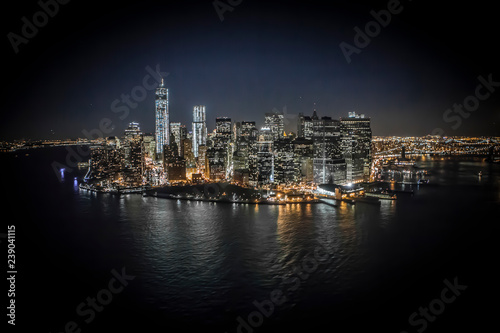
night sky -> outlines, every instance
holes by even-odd
[[[296,131],[295,119],[299,111],[310,115],[315,107],[319,116],[341,117],[354,110],[372,118],[373,135],[426,135],[441,127],[443,135],[500,135],[500,86],[481,101],[474,112],[450,113],[447,122],[442,118],[446,110],[475,94],[479,76],[500,83],[498,40],[498,15],[493,2],[476,1],[468,5],[456,2],[451,6],[436,7],[436,1],[401,1],[398,14],[391,14],[391,21],[371,38],[369,44],[352,54],[348,64],[339,45],[344,42],[354,46],[355,26],[364,31],[367,23],[375,20],[369,12],[385,10],[391,1],[354,2],[350,1],[219,1],[236,4],[220,18],[212,1],[131,1],[105,2],[73,0],[59,9],[16,54],[8,37],[9,32],[21,35],[24,15],[31,21],[40,7],[37,1],[29,0],[4,8],[2,17],[4,66],[2,97],[0,139],[54,139],[84,137],[81,131],[97,129],[102,118],[109,118],[116,129],[106,135],[121,135],[128,122],[137,121],[144,132],[154,132],[154,89],[144,89],[144,79],[149,73],[146,67],[166,73],[165,83],[169,90],[170,121],[181,121],[191,130],[193,105],[206,104],[208,129],[213,130],[217,116],[231,117],[233,121],[254,120],[262,126],[265,113],[286,108],[287,130]],[[122,94],[130,95],[132,91],[147,93],[128,108],[128,114],[115,111],[126,104],[120,101]],[[150,87],[156,81],[151,77],[146,82]]]

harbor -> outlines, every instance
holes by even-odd
[[[141,187],[109,187],[97,186],[85,183],[81,183],[78,185],[79,189],[88,191],[96,193],[103,193],[120,195],[123,194],[142,194],[145,188]]]
[[[283,205],[288,204],[315,203],[321,202],[312,194],[304,192],[292,191],[283,191],[259,190],[228,183],[220,182],[216,183],[194,184],[189,185],[169,186],[165,186],[143,190],[143,196],[147,196],[170,199],[199,201],[253,204]]]
[[[376,184],[367,184],[368,192],[361,185],[351,186],[338,186],[330,184],[319,185],[316,190],[308,191],[285,191],[254,189],[233,184],[220,182],[215,183],[178,185],[155,187],[125,188],[97,186],[81,182],[78,186],[79,190],[95,193],[117,195],[140,194],[144,197],[151,197],[174,200],[213,202],[243,204],[285,205],[290,204],[310,204],[321,203],[336,207],[342,202],[352,205],[358,203],[376,203],[382,200],[396,200],[398,196],[392,191],[382,190],[372,187]],[[327,191],[333,187],[337,188],[337,193]]]

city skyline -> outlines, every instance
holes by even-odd
[[[190,121],[186,120],[186,123],[179,121],[170,121],[169,98],[169,90],[164,83],[164,79],[162,77],[160,83],[155,89],[154,100],[154,121],[145,121],[147,130],[142,131],[145,133],[158,133],[159,127],[163,129],[162,123],[169,124],[174,123],[184,127],[191,123],[191,127],[187,129],[190,134],[194,134],[195,122],[204,123],[204,138],[206,142],[206,135],[216,131],[218,118],[232,118],[226,114],[222,113],[214,115],[207,121],[207,113],[205,105],[197,105],[193,106],[193,114],[200,112],[200,121]],[[272,110],[265,110],[260,116],[247,116],[236,120],[239,122],[251,122],[256,124],[256,128],[269,127],[274,126],[268,124],[268,118],[271,115],[279,115],[283,118],[285,125],[283,126],[284,132],[292,133],[300,136],[300,132],[298,126],[304,116],[309,117],[321,112],[320,116],[332,117],[332,113],[318,111],[316,101],[311,106],[310,110],[303,111],[296,113],[289,113],[286,104],[281,110],[274,107]],[[93,139],[98,138],[88,134],[93,132],[93,128],[88,129],[84,128],[77,135],[59,136],[55,138],[49,134],[45,137],[13,137],[8,140],[56,140]],[[374,134],[380,136],[391,136],[416,137],[430,135],[436,135],[444,137],[477,136],[489,136],[494,137],[498,134],[487,134],[465,135],[457,134],[452,131],[435,131],[440,128],[434,128],[431,132],[418,135]],[[103,133],[102,138],[117,136],[124,132],[131,123],[137,123],[144,124],[133,119],[129,119],[129,122],[122,124],[123,128],[115,127],[115,124],[111,124],[112,128],[108,128],[109,131]],[[354,110],[347,110],[344,112],[335,112],[336,118],[340,118],[347,115],[349,117],[353,114],[364,116],[366,112],[361,113]],[[454,121],[464,112],[462,105],[459,109],[463,112],[450,113],[448,119],[455,124],[461,124],[463,119],[469,117],[464,117],[458,122]],[[164,130],[160,130],[164,143],[168,145],[171,132],[170,126],[166,126]],[[110,120],[104,116],[95,126],[96,130],[104,120]],[[487,82],[485,78],[480,77],[483,82]],[[159,118],[159,114],[164,114],[163,117]],[[156,148],[161,150],[161,144]],[[159,134],[154,134],[157,139]]]
[[[447,9],[456,15],[469,13],[467,21],[452,28],[440,27],[445,13],[434,7],[432,11],[423,3],[402,3],[402,12],[393,15],[389,24],[372,37],[369,44],[348,56],[342,43],[355,45],[356,27],[362,30],[366,24],[375,20],[372,12],[381,13],[387,8],[387,2],[350,4],[314,2],[308,5],[292,1],[286,3],[274,2],[263,4],[244,2],[224,13],[222,22],[212,2],[168,5],[147,2],[138,8],[132,4],[123,3],[119,10],[103,8],[102,12],[92,12],[73,4],[60,8],[58,13],[29,43],[20,45],[18,54],[7,41],[11,63],[7,71],[10,84],[3,92],[4,118],[1,129],[2,139],[30,138],[39,139],[78,137],[82,131],[98,127],[101,119],[111,118],[117,134],[122,132],[131,120],[141,123],[145,132],[154,132],[150,108],[155,98],[154,85],[160,83],[155,73],[161,73],[171,94],[169,102],[171,121],[189,124],[193,105],[206,105],[207,120],[222,116],[245,120],[246,115],[286,109],[290,118],[309,113],[315,108],[322,114],[336,118],[353,111],[372,115],[375,120],[372,124],[374,135],[427,135],[437,128],[443,129],[445,135],[498,135],[498,98],[494,90],[499,79],[494,49],[487,40],[491,30],[478,15],[487,15],[487,9],[455,7]],[[6,31],[19,32],[21,21],[16,17],[30,16],[28,7],[14,11]],[[78,9],[93,17],[93,25],[76,26],[70,23]],[[483,81],[492,83],[480,91],[482,97],[477,108],[470,98]],[[454,105],[472,102],[473,111],[454,109]],[[113,24],[127,18],[128,27]],[[53,29],[67,27],[66,35]],[[127,102],[121,95],[136,96]],[[207,122],[208,129],[213,130],[215,123]],[[113,106],[120,108],[128,111],[114,112]],[[165,23],[160,17],[172,18]],[[420,17],[426,17],[425,26]]]
[[[2,21],[4,38],[0,133],[0,162],[4,176],[2,201],[6,212],[0,237],[7,259],[7,288],[4,321],[21,331],[72,332],[162,331],[259,333],[336,331],[341,332],[483,332],[496,326],[497,306],[489,305],[499,292],[495,286],[500,198],[500,50],[497,46],[498,12],[493,2],[448,3],[425,0],[263,0],[125,0],[115,1],[24,0],[7,3]]]
[[[301,115],[301,121],[296,123],[298,136],[292,132],[287,135],[284,128],[286,115],[279,111],[265,114],[264,127],[257,128],[254,121],[234,121],[229,117],[219,117],[215,119],[216,127],[212,133],[207,134],[205,106],[199,105],[193,107],[192,132],[188,132],[180,122],[169,123],[168,100],[168,90],[161,79],[161,85],[156,90],[155,115],[156,128],[154,135],[141,132],[139,123],[131,122],[122,137],[111,136],[92,138],[97,139],[90,148],[90,158],[88,162],[89,168],[85,180],[89,189],[101,191],[138,191],[151,186],[155,187],[187,182],[195,184],[210,181],[229,181],[237,185],[262,189],[271,186],[310,186],[314,184],[332,184],[345,185],[369,180],[372,175],[372,141],[371,119],[355,112],[349,112],[347,117],[336,119],[326,116],[319,117],[315,109],[311,117]],[[59,165],[57,172],[66,168]]]

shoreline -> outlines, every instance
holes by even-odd
[[[98,189],[90,186],[83,183],[79,183],[78,187],[82,190],[85,190],[101,194],[115,194],[119,195],[124,194],[142,194],[144,190],[142,187],[136,188],[115,189],[109,190]]]
[[[150,197],[163,199],[174,200],[192,201],[209,202],[221,203],[236,204],[249,204],[256,205],[260,204],[267,205],[279,205],[298,204],[302,204],[323,203],[320,199],[316,199],[300,201],[290,201],[276,202],[270,201],[263,199],[257,201],[245,200],[233,200],[226,198],[215,199],[207,198],[194,198],[178,196],[170,195],[161,195],[147,194],[143,193],[143,197]]]

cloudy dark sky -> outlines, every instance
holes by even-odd
[[[233,9],[224,13],[222,22],[212,1],[122,1],[118,2],[74,1],[59,6],[58,12],[25,44],[20,44],[17,55],[9,39],[9,32],[22,35],[23,15],[31,22],[41,5],[31,0],[4,11],[2,19],[4,38],[4,87],[2,91],[2,117],[0,139],[83,137],[82,131],[96,129],[103,118],[109,118],[116,129],[112,134],[120,135],[128,122],[138,121],[145,132],[154,131],[154,90],[145,89],[144,84],[151,86],[155,79],[144,80],[149,73],[146,67],[170,73],[164,78],[169,91],[171,121],[179,121],[191,128],[193,105],[206,104],[208,127],[213,129],[216,116],[227,116],[236,121],[253,120],[262,125],[265,112],[286,107],[289,121],[288,130],[295,130],[294,117],[300,112],[311,114],[315,103],[318,114],[339,118],[354,110],[371,117],[374,135],[425,135],[440,127],[445,135],[500,135],[500,87],[481,102],[473,113],[448,113],[448,122],[442,118],[445,111],[475,93],[479,75],[500,82],[496,9],[487,2],[438,7],[431,1],[400,1],[400,13],[391,15],[391,21],[371,38],[370,43],[352,55],[348,64],[340,46],[342,42],[354,45],[355,27],[364,30],[367,23],[374,19],[369,12],[386,9],[390,2],[314,1],[232,1]],[[112,111],[125,105],[120,101],[122,94],[129,95],[133,92],[141,98],[137,104],[130,104],[128,114]],[[461,118],[460,125],[449,117]]]

